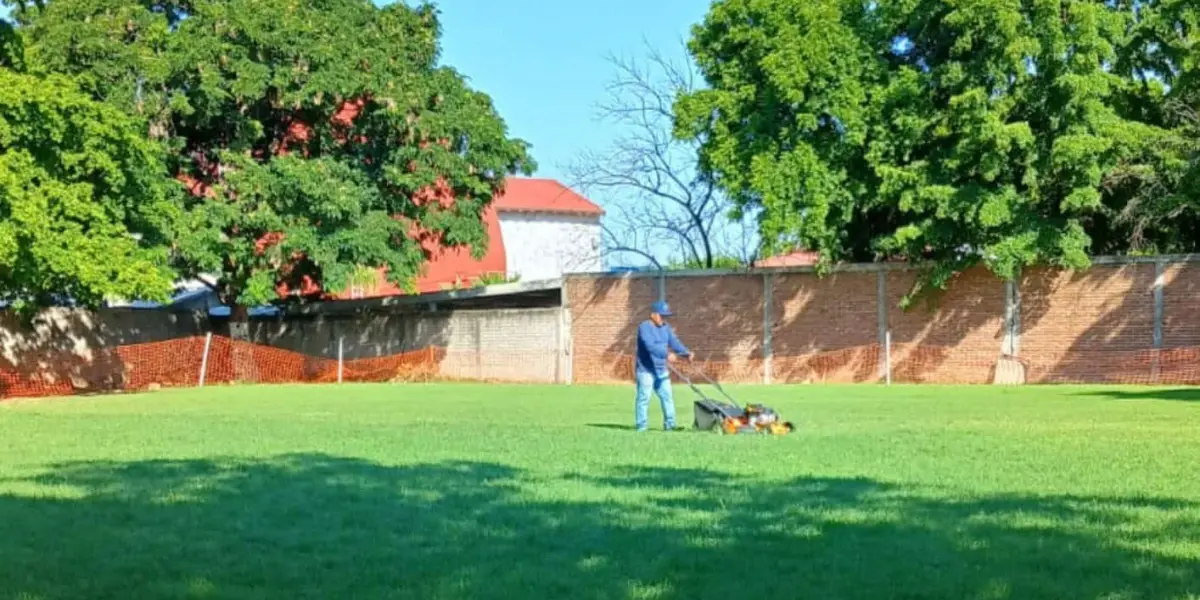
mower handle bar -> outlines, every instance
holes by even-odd
[[[726,398],[736,406],[739,404],[733,397],[724,390],[722,386],[702,370],[694,370],[693,372],[698,374],[708,383],[714,387]],[[689,387],[704,399],[708,399],[705,395],[693,382],[690,378],[672,364],[668,363],[669,369],[682,379]]]

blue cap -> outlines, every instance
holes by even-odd
[[[651,306],[651,312],[658,314],[664,317],[669,317],[674,315],[666,301],[656,301]]]

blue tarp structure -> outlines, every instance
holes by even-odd
[[[218,301],[214,292],[206,288],[179,291],[173,296],[169,304],[165,305],[158,303],[146,301],[133,301],[123,306],[131,309],[154,310],[169,309],[174,308],[184,310],[203,310],[206,306],[209,317],[226,318],[230,316],[231,309]],[[249,316],[254,317],[270,317],[277,316],[280,312],[278,307],[267,305],[249,308]]]

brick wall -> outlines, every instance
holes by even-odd
[[[1149,383],[1151,376],[1151,354],[1153,350],[1155,264],[1135,264],[1119,266],[1099,265],[1085,272],[1068,272],[1037,268],[1023,275],[1021,285],[1021,355],[1028,365],[1028,381],[1043,383]]]
[[[1200,384],[1200,263],[1163,257],[1160,262],[1103,260],[1083,273],[1044,268],[1026,270],[1017,282],[1005,283],[980,268],[961,274],[944,293],[903,311],[898,304],[916,279],[914,271],[863,265],[822,277],[804,271],[719,275],[675,274],[569,278],[566,283],[572,334],[573,382],[629,381],[636,326],[662,290],[678,315],[674,321],[681,337],[711,371],[728,381],[802,383],[876,382],[883,379],[888,361],[893,381],[905,383],[991,383],[999,357],[1012,353],[1024,367],[1028,383],[1125,383]],[[890,362],[883,351],[886,332],[890,338]]]
[[[206,325],[203,319],[193,315],[148,311],[119,310],[86,311],[66,308],[50,308],[42,311],[27,322],[8,311],[0,312],[0,398],[7,396],[12,388],[46,389],[54,393],[71,393],[75,390],[104,390],[119,389],[129,373],[119,348],[137,346],[152,348],[163,342],[202,334]],[[163,354],[162,361],[181,362],[177,357]]]
[[[571,369],[574,380],[582,382],[629,381],[633,378],[632,356],[637,325],[645,318],[650,304],[658,298],[657,280],[647,278],[607,278],[586,277],[567,279],[565,294],[571,317]]]
[[[341,371],[347,381],[387,381],[416,374],[425,379],[503,381],[553,383],[566,381],[569,367],[566,340],[567,319],[561,308],[499,309],[428,313],[362,314],[345,317],[252,321],[248,340],[233,340],[221,331],[205,338],[214,326],[203,315],[147,310],[111,310],[93,311],[58,308],[45,310],[28,324],[10,313],[0,313],[0,398],[63,395],[85,392],[145,389],[152,386],[197,386],[203,369],[209,382],[312,383],[337,381],[339,357],[343,358]]]
[[[561,308],[529,308],[449,311],[429,313],[363,314],[345,318],[298,320],[265,320],[252,323],[250,340],[257,344],[293,351],[309,357],[337,359],[340,339],[345,360],[386,357],[431,347],[442,350],[435,374],[451,380],[513,381],[550,383],[566,381],[565,349],[558,349],[565,324]]]
[[[905,383],[984,383],[990,381],[994,364],[1001,350],[1005,329],[1005,291],[1003,283],[981,268],[961,274],[946,291],[905,311],[899,308],[900,299],[910,290],[915,278],[914,272],[894,271],[886,274],[887,324],[892,333],[892,361],[893,381]]]
[[[337,381],[339,345],[347,363],[345,377],[355,381],[389,381],[404,373],[455,380],[497,380],[543,382],[627,382],[632,379],[635,332],[653,301],[664,295],[679,315],[673,320],[683,341],[695,352],[707,372],[729,382],[829,383],[878,382],[886,376],[900,383],[986,383],[992,381],[1001,355],[1015,354],[1029,383],[1200,384],[1200,262],[1181,257],[1119,261],[1105,258],[1085,272],[1030,268],[1015,282],[1002,282],[980,268],[962,274],[933,303],[900,310],[899,299],[910,289],[916,274],[893,266],[857,265],[824,277],[796,270],[731,274],[685,273],[666,276],[569,277],[565,284],[566,308],[414,313],[256,322],[247,343],[218,339],[206,353],[206,319],[149,311],[46,310],[31,325],[18,322],[11,314],[0,317],[0,398],[110,389],[140,389],[153,385],[195,385],[205,355],[214,369],[233,381]],[[233,368],[251,358],[255,369]]]
[[[772,312],[771,329],[772,354],[770,380],[783,383],[856,382],[874,380],[878,373],[879,342],[877,326],[877,276],[873,273],[839,273],[822,279],[810,274],[776,274],[770,279]]]
[[[446,355],[439,365],[439,375],[449,380],[471,380],[551,383],[565,381],[565,370],[556,344],[562,322],[560,308],[546,309],[524,309],[457,311],[440,320],[425,318],[421,322],[433,335],[407,343],[413,349],[431,346],[445,348]]]
[[[761,381],[763,372],[764,346],[763,330],[764,316],[763,287],[762,276],[734,275],[730,276],[669,278],[665,280],[665,291],[677,316],[673,321],[680,339],[694,352],[696,358],[710,375],[729,381]],[[641,320],[645,318],[646,309],[642,308]]]

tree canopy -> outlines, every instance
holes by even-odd
[[[25,60],[19,37],[7,23],[0,23],[0,298],[21,307],[69,299],[92,306],[112,297],[137,297],[160,301],[166,298],[174,278],[168,266],[168,249],[179,215],[176,191],[165,177],[163,149],[147,139],[136,120],[82,92],[70,78],[59,75],[39,76],[20,72]]]
[[[905,259],[929,266],[919,285],[944,286],[957,271],[981,263],[1007,279],[1029,264],[1087,267],[1089,253],[1190,251],[1198,245],[1196,122],[1200,12],[1190,0],[718,0],[694,31],[689,46],[709,87],[681,97],[676,104],[676,135],[700,141],[703,172],[742,206],[761,208],[760,227],[769,252],[799,247],[820,251],[824,261]]]
[[[422,243],[469,246],[477,255],[487,247],[482,212],[510,174],[533,169],[524,141],[511,139],[487,96],[470,88],[457,72],[438,63],[440,27],[433,8],[396,3],[381,8],[365,0],[54,0],[19,3],[16,13],[30,71],[68,75],[90,96],[117,108],[142,124],[146,137],[169,150],[165,173],[188,186],[181,205],[183,225],[174,242],[174,262],[184,275],[220,274],[216,286],[224,302],[244,306],[278,299],[279,290],[340,290],[362,268],[384,268],[392,282],[409,285],[426,259]]]

